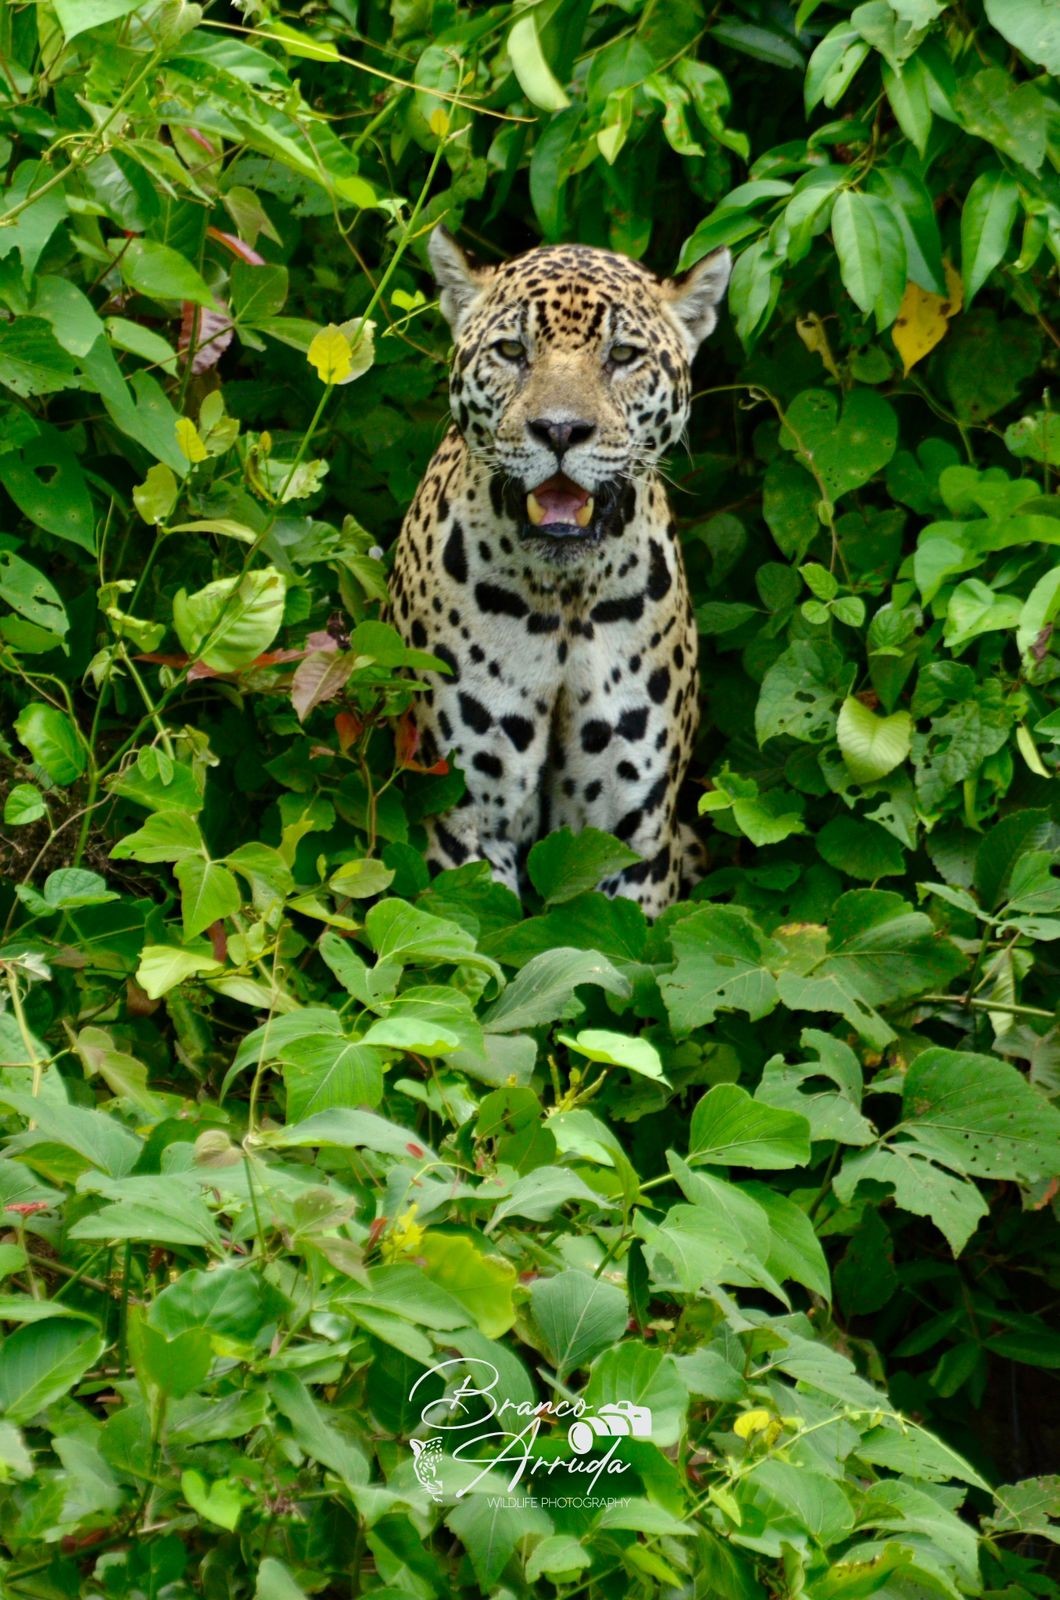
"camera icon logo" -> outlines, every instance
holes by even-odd
[[[652,1414],[650,1408],[638,1406],[629,1401],[617,1401],[600,1407],[596,1414],[579,1418],[568,1429],[568,1443],[576,1455],[584,1455],[594,1448],[597,1440],[619,1437],[651,1438]]]

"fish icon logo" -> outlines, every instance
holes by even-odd
[[[409,1440],[414,1456],[414,1472],[420,1484],[435,1501],[441,1502],[443,1493],[441,1480],[438,1475],[438,1462],[444,1444],[441,1438],[434,1438],[424,1441],[413,1438]]]

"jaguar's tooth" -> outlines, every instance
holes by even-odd
[[[546,511],[533,492],[529,492],[526,501],[528,518],[531,524],[535,526],[541,525],[545,519]]]
[[[591,495],[582,508],[575,513],[575,520],[578,526],[584,528],[588,527],[592,519],[594,508],[594,500]]]

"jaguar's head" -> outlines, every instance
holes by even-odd
[[[474,267],[448,231],[437,227],[430,240],[430,256],[455,344],[450,384],[453,416],[473,455],[491,468],[509,511],[545,558],[569,559],[572,543],[596,542],[619,525],[626,486],[649,471],[684,432],[691,398],[690,364],[700,344],[713,329],[732,265],[727,250],[716,251],[679,279],[661,280],[631,259],[600,249],[573,245],[543,246],[496,267]]]

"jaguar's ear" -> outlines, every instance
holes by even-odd
[[[729,249],[722,248],[715,251],[679,277],[666,281],[663,286],[665,297],[683,332],[690,361],[716,324],[717,318],[716,308],[723,298],[730,276],[732,263]]]
[[[439,288],[441,309],[455,336],[460,328],[491,275],[492,269],[479,269],[473,266],[451,233],[441,224],[433,230],[429,240],[428,252],[435,278]]]

